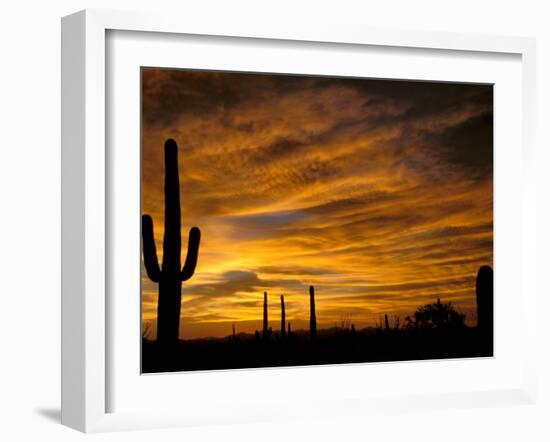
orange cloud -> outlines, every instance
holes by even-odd
[[[492,86],[291,76],[143,69],[142,184],[142,211],[153,216],[158,252],[162,253],[163,219],[163,141],[174,137],[179,145],[183,243],[190,226],[200,226],[202,239],[196,274],[183,285],[181,338],[229,334],[233,322],[241,332],[260,328],[263,290],[271,295],[270,321],[278,328],[278,295],[285,293],[287,320],[307,328],[308,310],[307,285],[316,285],[318,326],[331,326],[350,316],[357,327],[375,324],[383,314],[404,316],[438,296],[453,303],[466,314],[475,310],[474,281],[478,267],[493,261]],[[156,286],[143,274],[143,322],[154,321],[156,314]]]

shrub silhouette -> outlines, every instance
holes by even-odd
[[[142,325],[142,340],[148,340],[150,336],[151,332],[151,325],[150,323],[146,323],[143,327]]]
[[[425,305],[417,309],[412,317],[408,316],[406,319],[408,329],[455,329],[464,327],[464,322],[465,316],[455,310],[451,303],[441,303],[439,298],[437,298],[437,302]]]
[[[313,340],[316,337],[317,331],[316,317],[315,308],[315,294],[314,287],[310,286],[309,290],[310,296],[310,335]]]
[[[485,331],[493,331],[493,269],[489,266],[482,266],[478,272],[476,282],[476,293],[477,309],[478,327]]]
[[[172,343],[177,342],[179,334],[179,325],[181,305],[181,294],[182,282],[188,280],[193,276],[197,263],[200,240],[200,230],[196,227],[190,229],[187,255],[182,269],[181,266],[181,214],[179,190],[178,155],[178,147],[174,140],[168,139],[164,145],[165,175],[164,185],[165,197],[163,255],[162,270],[159,266],[154,238],[152,217],[146,214],[142,216],[142,231],[144,264],[148,277],[159,286],[158,291],[157,339],[158,343]]]

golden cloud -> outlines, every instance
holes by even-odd
[[[200,226],[202,239],[196,274],[183,286],[182,338],[229,334],[234,322],[240,331],[252,331],[260,327],[264,289],[270,294],[272,327],[278,328],[278,296],[284,292],[288,320],[307,327],[308,309],[307,286],[316,285],[318,326],[332,326],[347,316],[359,327],[375,324],[381,315],[408,315],[418,306],[439,297],[454,304],[465,313],[475,310],[475,274],[481,265],[493,263],[492,86],[314,77],[143,69],[142,186],[142,211],[153,216],[158,252],[162,255],[163,219],[163,143],[168,137],[178,141],[179,151],[183,244],[190,226]],[[143,274],[143,322],[154,321],[156,314],[156,286]]]

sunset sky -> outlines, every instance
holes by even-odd
[[[178,142],[182,222],[182,261],[185,257],[189,228],[199,226],[202,236],[196,274],[183,285],[180,338],[230,335],[233,322],[238,332],[261,331],[263,292],[268,291],[270,324],[276,332],[280,322],[279,294],[285,294],[286,317],[295,329],[309,327],[309,285],[315,285],[318,328],[331,327],[346,319],[358,329],[376,324],[384,314],[406,317],[419,306],[436,300],[451,301],[471,322],[475,307],[475,276],[481,264],[493,265],[493,86],[481,85],[176,70],[146,68],[142,70],[142,212],[153,216],[158,256],[162,259],[164,192],[163,144],[168,137]],[[158,286],[149,280],[142,266],[143,323],[151,323],[154,338]]]

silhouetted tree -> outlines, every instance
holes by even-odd
[[[281,338],[285,339],[286,333],[286,329],[285,320],[286,322],[285,310],[284,295],[281,294],[280,298],[281,302]]]
[[[309,290],[310,296],[310,335],[313,340],[316,336],[317,326],[316,322],[315,301],[315,294],[314,287],[310,286]]]
[[[200,230],[194,226],[189,233],[188,249],[185,264],[181,268],[181,215],[179,190],[178,149],[176,142],[169,138],[165,143],[164,149],[165,169],[164,191],[165,195],[163,256],[162,270],[159,265],[154,237],[153,219],[148,215],[143,215],[142,221],[143,252],[145,269],[149,278],[158,285],[157,341],[161,343],[173,343],[177,341],[179,336],[179,325],[181,305],[181,294],[182,282],[188,280],[193,276],[197,263],[200,240]]]
[[[340,331],[344,333],[348,331],[349,331],[350,327],[351,327],[352,315],[348,313],[344,313],[341,317],[340,324]],[[337,324],[336,327],[338,328]]]
[[[393,329],[395,330],[399,330],[400,328],[400,326],[401,320],[399,315],[394,315],[393,320]]]
[[[461,314],[455,310],[451,303],[441,303],[438,297],[437,303],[428,304],[418,308],[414,314],[413,317],[409,316],[406,318],[407,324],[407,328],[412,329],[443,329],[460,328],[464,326],[464,321],[465,315]]]

